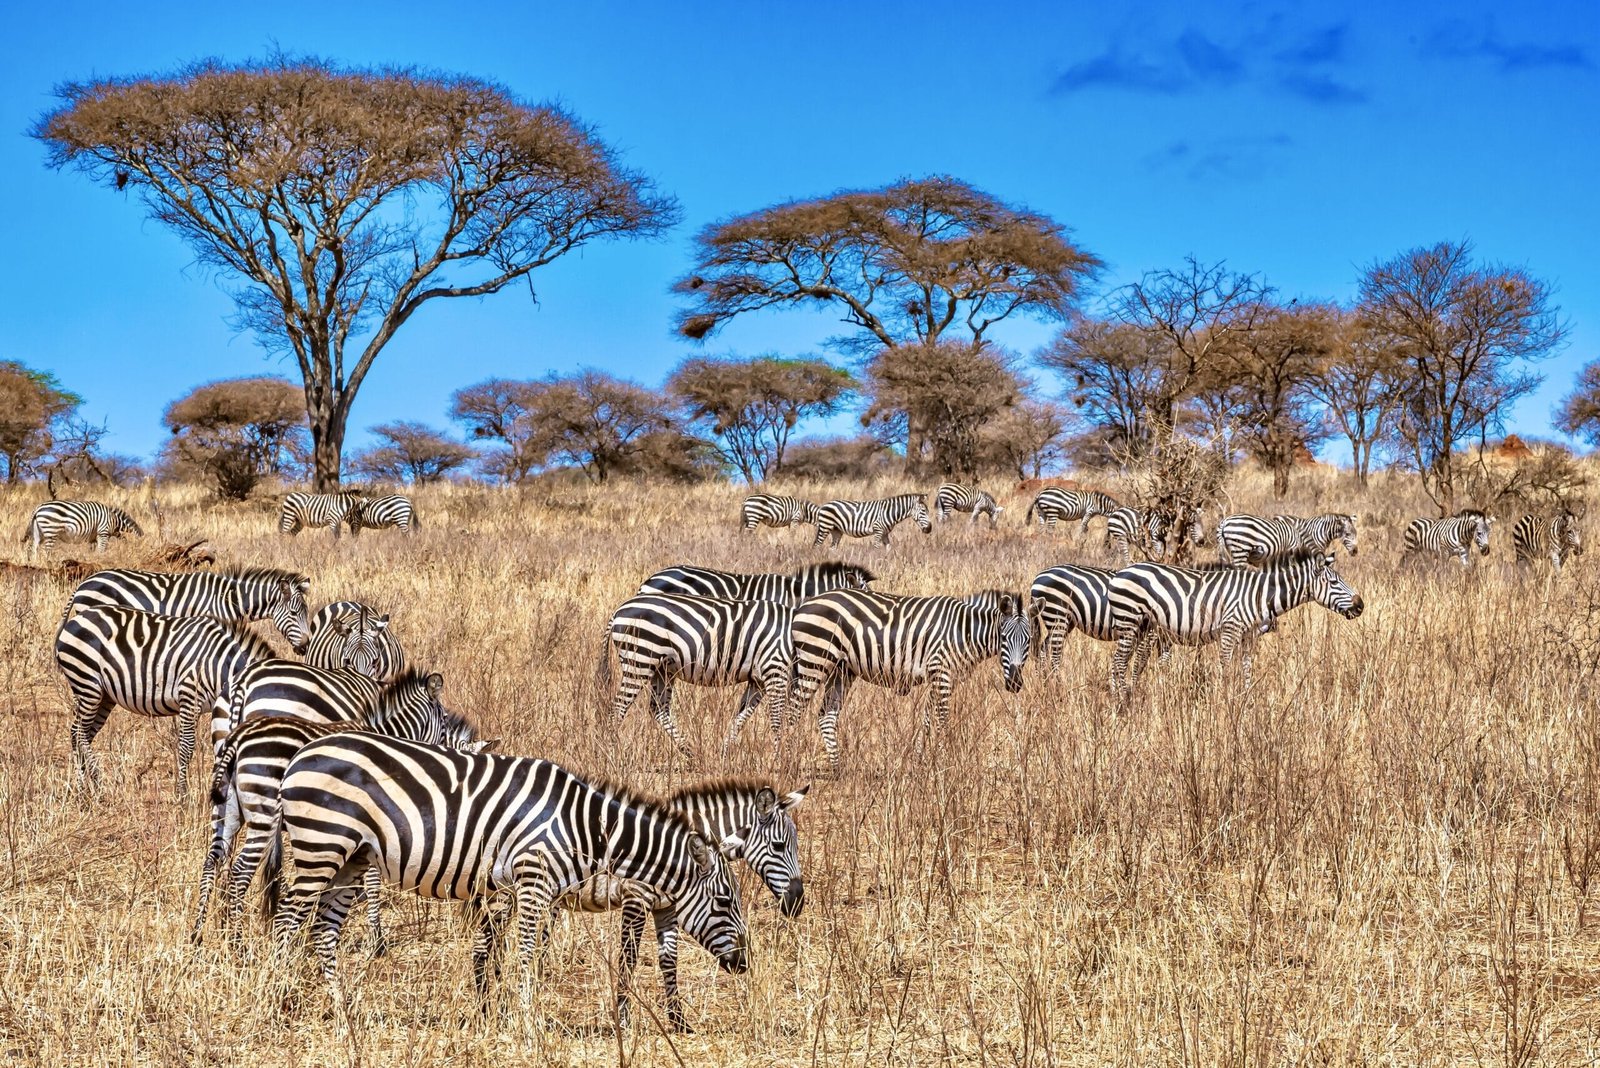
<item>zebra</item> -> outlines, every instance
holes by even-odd
[[[668,901],[673,921],[711,953],[725,972],[742,975],[749,967],[749,946],[739,887],[726,860],[745,846],[736,835],[713,844],[677,810],[601,781],[588,781],[547,760],[469,753],[367,733],[346,732],[315,739],[300,749],[288,764],[281,787],[280,848],[268,852],[265,890],[278,947],[285,950],[315,908],[311,940],[324,977],[340,999],[336,978],[336,948],[340,928],[356,896],[355,878],[366,866],[377,865],[384,883],[434,898],[469,902],[477,927],[472,949],[474,987],[485,1000],[510,909],[495,908],[493,898],[507,893],[514,901],[523,966],[532,967],[552,906],[570,893],[613,896],[633,892]],[[285,853],[292,859],[294,878],[279,900],[279,875]]]
[[[69,739],[80,782],[98,790],[101,772],[90,746],[115,706],[150,717],[178,717],[177,786],[180,797],[187,791],[187,770],[195,747],[196,727],[201,712],[226,699],[234,683],[254,664],[274,656],[266,642],[239,623],[203,617],[172,617],[114,605],[99,605],[81,609],[69,617],[58,630],[54,646],[56,663],[67,683],[74,707]]]
[[[84,606],[119,605],[170,616],[210,616],[219,620],[243,622],[270,618],[298,655],[306,652],[308,624],[305,597],[310,581],[306,576],[290,571],[266,568],[249,568],[217,573],[174,573],[116,569],[98,571],[78,584],[68,604],[63,618]]]
[[[1352,557],[1358,553],[1356,522],[1358,518],[1352,514],[1326,513],[1308,519],[1294,516],[1279,515],[1268,518],[1245,514],[1230,515],[1223,518],[1217,528],[1219,553],[1222,562],[1235,566],[1244,566],[1254,554],[1265,560],[1302,549],[1326,552],[1337,540]]]
[[[1469,550],[1475,547],[1481,555],[1487,556],[1489,552],[1489,538],[1494,519],[1478,509],[1464,509],[1454,516],[1441,519],[1418,518],[1411,521],[1404,534],[1403,563],[1424,552],[1436,554],[1454,554],[1463,567],[1469,566]]]
[[[1064,641],[1075,628],[1100,641],[1109,642],[1116,639],[1110,603],[1110,582],[1114,572],[1107,569],[1076,565],[1060,565],[1041,572],[1032,582],[1027,613],[1039,654],[1041,667],[1053,673],[1059,670]]]
[[[671,711],[673,684],[678,681],[707,686],[747,684],[724,748],[731,748],[742,725],[764,697],[768,706],[775,747],[780,744],[789,686],[790,624],[794,610],[772,601],[741,601],[680,595],[638,594],[622,604],[610,618],[596,673],[596,685],[603,691],[611,688],[611,647],[616,647],[622,677],[612,701],[612,712],[620,723],[647,682],[653,716],[686,759],[694,756]]]
[[[934,507],[935,515],[939,522],[948,521],[951,511],[970,513],[969,524],[974,523],[980,514],[987,515],[991,528],[995,526],[1000,515],[1004,510],[988,492],[975,488],[970,489],[954,483],[944,483],[936,490]]]
[[[794,650],[790,699],[795,707],[802,707],[827,682],[818,722],[831,766],[839,768],[837,722],[846,693],[856,678],[891,688],[903,695],[924,682],[933,683],[929,705],[924,709],[923,728],[928,731],[934,713],[941,731],[947,722],[954,678],[998,654],[1007,691],[1019,692],[1030,645],[1029,625],[1020,612],[1020,598],[1006,591],[989,591],[966,598],[946,596],[910,597],[841,589],[812,598],[795,609],[791,631]]]
[[[325,606],[311,619],[309,640],[304,655],[305,662],[311,666],[331,670],[347,667],[378,682],[385,682],[395,677],[406,665],[404,650],[389,628],[389,617],[360,602],[338,601]]]
[[[865,567],[839,562],[825,562],[804,566],[791,573],[740,573],[683,565],[675,566],[656,572],[639,587],[638,593],[682,594],[737,600],[767,600],[792,607],[809,597],[839,588],[867,589],[877,577]]]
[[[1118,507],[1106,515],[1107,523],[1105,542],[1124,566],[1133,562],[1133,548],[1138,547],[1152,559],[1159,560],[1166,556],[1168,549],[1167,538],[1169,522],[1160,512],[1144,511],[1129,507]]]
[[[298,491],[289,493],[283,500],[279,515],[278,532],[284,535],[297,535],[302,528],[330,527],[335,541],[339,539],[341,525],[348,523],[353,537],[358,533],[361,522],[360,513],[367,499],[355,493],[311,493]]]
[[[1568,558],[1583,554],[1582,536],[1577,516],[1570,511],[1565,510],[1552,517],[1544,517],[1532,514],[1524,514],[1514,526],[1512,536],[1515,558],[1519,565],[1530,565],[1537,559],[1548,559],[1556,573],[1560,571]]]
[[[349,523],[352,536],[358,536],[362,529],[396,528],[410,535],[421,529],[420,519],[411,500],[397,493],[375,498],[360,498],[358,504],[349,514]],[[337,536],[337,523],[334,530]]]
[[[1173,642],[1190,646],[1219,642],[1224,666],[1240,653],[1247,684],[1253,643],[1259,635],[1275,628],[1277,617],[1311,599],[1350,620],[1360,616],[1364,607],[1362,599],[1333,568],[1334,556],[1319,551],[1298,550],[1269,560],[1253,559],[1262,569],[1222,566],[1187,568],[1151,563],[1135,564],[1117,571],[1110,582],[1110,599],[1117,644],[1112,663],[1112,690],[1118,693],[1138,680],[1153,644]],[[1132,679],[1125,679],[1131,655]]]
[[[1031,503],[1025,517],[1025,524],[1031,524],[1036,513],[1046,530],[1053,530],[1057,521],[1081,519],[1081,533],[1086,534],[1090,519],[1097,515],[1108,516],[1123,506],[1115,499],[1100,491],[1078,489],[1070,490],[1057,487],[1050,487],[1041,491]]]
[[[891,529],[906,518],[912,518],[925,535],[933,533],[925,494],[910,493],[871,501],[845,500],[829,501],[818,509],[816,521],[816,534],[812,545],[820,546],[831,537],[831,546],[837,547],[845,533],[855,538],[873,537],[880,546],[889,546]]]
[[[410,670],[380,689],[370,708],[354,718],[342,718],[347,709],[331,708],[330,713],[341,718],[321,720],[279,715],[252,716],[227,735],[219,749],[210,785],[212,839],[202,870],[192,942],[199,943],[217,871],[223,870],[222,893],[227,905],[225,925],[236,936],[246,894],[275,833],[280,786],[284,770],[295,751],[312,739],[340,731],[357,729],[479,753],[497,744],[495,740],[479,740],[467,720],[444,709],[439,702],[443,676]],[[383,952],[384,942],[378,915],[378,884],[374,873],[368,884],[369,922],[376,956]],[[246,837],[231,866],[224,866],[242,829]]]
[[[747,533],[752,532],[759,524],[782,528],[804,523],[816,524],[818,506],[812,502],[793,497],[767,494],[753,494],[745,498],[741,507],[741,530]]]
[[[61,537],[71,540],[93,540],[95,553],[104,553],[109,540],[129,533],[141,538],[145,535],[140,527],[125,511],[106,503],[90,501],[55,500],[39,505],[32,514],[21,544],[32,542],[30,553],[36,557],[42,548],[49,551]]]

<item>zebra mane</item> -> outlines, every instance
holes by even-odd
[[[1487,513],[1480,509],[1476,508],[1463,508],[1456,513],[1454,518],[1463,518],[1484,519],[1488,518]]]
[[[732,795],[753,797],[763,789],[771,790],[775,796],[780,796],[778,789],[769,782],[747,778],[721,778],[700,783],[675,790],[667,798],[668,803],[675,806],[680,803],[703,799],[718,798]]]
[[[299,582],[306,579],[305,575],[292,571],[279,568],[233,565],[218,573],[224,577],[247,582],[252,580],[265,579],[272,581],[288,581]]]
[[[249,621],[216,619],[216,623],[235,637],[249,652],[252,656],[267,659],[276,658],[278,654],[274,651],[269,643],[251,627]]]
[[[792,577],[798,579],[812,576],[825,577],[836,577],[858,571],[868,583],[877,580],[877,576],[863,566],[837,561],[828,561],[820,563],[807,565],[797,570]]]
[[[1272,555],[1261,561],[1263,569],[1270,569],[1276,567],[1290,567],[1312,561],[1322,562],[1326,557],[1326,550],[1320,547],[1300,545],[1292,549]]]
[[[412,686],[425,684],[428,676],[433,673],[414,666],[407,666],[394,676],[391,680],[380,687],[380,693],[386,696],[397,692],[405,686]]]
[[[675,809],[666,801],[603,777],[571,773],[595,791],[603,794],[623,807],[636,808],[655,818],[675,826],[688,834],[697,834],[709,842],[708,836],[695,827],[685,815]]]

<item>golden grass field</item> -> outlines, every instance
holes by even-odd
[[[453,907],[390,895],[391,954],[369,962],[361,917],[348,924],[342,966],[352,1004],[336,1015],[307,957],[276,970],[256,929],[241,960],[215,932],[197,952],[187,936],[207,830],[202,793],[173,801],[173,725],[116,712],[96,743],[108,776],[105,796],[86,800],[72,787],[64,695],[49,644],[71,584],[54,576],[0,576],[0,1048],[7,1064],[708,1064],[1279,1065],[1585,1064],[1600,1056],[1600,900],[1600,721],[1590,694],[1600,662],[1600,573],[1591,554],[1554,581],[1516,576],[1503,523],[1491,557],[1473,568],[1396,569],[1404,523],[1430,511],[1406,479],[1378,480],[1369,494],[1327,471],[1299,475],[1291,498],[1272,503],[1254,475],[1235,479],[1238,509],[1358,512],[1362,553],[1340,565],[1368,606],[1355,622],[1306,606],[1259,644],[1252,689],[1184,649],[1120,707],[1107,695],[1108,646],[1074,635],[1063,675],[1006,695],[994,660],[957,689],[949,734],[924,754],[913,751],[924,700],[857,685],[842,716],[843,773],[830,775],[809,713],[786,765],[773,769],[763,715],[753,719],[729,762],[717,755],[738,691],[679,687],[676,705],[706,762],[686,767],[640,704],[619,729],[603,710],[592,679],[603,619],[652,570],[678,561],[764,571],[823,557],[799,530],[735,535],[739,487],[494,490],[442,486],[417,496],[426,529],[414,539],[383,531],[334,544],[324,531],[277,537],[271,502],[214,506],[194,490],[158,489],[165,528],[155,533],[147,490],[110,495],[145,523],[149,539],[114,545],[105,564],[133,561],[150,542],[210,539],[223,562],[297,567],[312,576],[311,606],[353,596],[389,612],[413,662],[445,674],[447,702],[512,751],[655,790],[722,773],[773,775],[781,789],[815,783],[800,812],[807,907],[791,922],[747,874],[744,900],[758,952],[747,977],[724,976],[698,947],[680,956],[692,1035],[666,1035],[648,938],[634,1030],[619,1038],[609,1027],[618,918],[568,915],[557,921],[533,1011],[480,1022],[470,986],[467,933]],[[1099,537],[1023,528],[1024,498],[1010,506],[997,532],[959,520],[927,537],[905,527],[888,550],[849,542],[834,554],[876,569],[882,590],[926,593],[1026,586],[1045,565],[1102,559]],[[9,559],[38,492],[2,496]]]

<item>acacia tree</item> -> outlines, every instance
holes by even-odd
[[[772,355],[745,359],[690,358],[681,363],[668,379],[667,387],[683,405],[689,417],[710,432],[712,445],[726,463],[738,469],[747,483],[761,482],[781,469],[789,437],[800,419],[835,414],[857,386],[850,373],[819,359],[782,359]]]
[[[234,281],[239,323],[272,350],[293,354],[303,379],[317,489],[336,487],[349,409],[379,353],[417,310],[431,300],[494,294],[561,256],[598,238],[657,235],[677,219],[677,207],[639,173],[624,168],[591,130],[557,107],[525,105],[497,86],[474,79],[399,69],[349,69],[321,61],[278,58],[236,67],[202,63],[165,75],[69,83],[57,92],[63,104],[39,119],[33,134],[48,146],[51,166],[76,168],[97,182],[138,192],[150,216],[185,239],[202,263]]]
[[[906,344],[934,344],[953,328],[965,334],[970,346],[982,341],[991,326],[1018,313],[1059,320],[1075,305],[1082,284],[1102,262],[1070,241],[1064,228],[1046,216],[1009,204],[950,176],[901,181],[878,190],[848,191],[769,207],[709,226],[695,238],[695,268],[673,288],[692,302],[676,321],[682,335],[702,340],[736,316],[772,307],[829,305],[856,331],[836,343],[857,353]]]
[[[173,436],[167,451],[179,464],[204,472],[215,484],[219,495],[226,499],[245,500],[264,476],[282,474],[302,448],[306,418],[302,392],[290,381],[272,375],[215,382],[200,386],[168,406],[162,420]]]
[[[1390,433],[1400,394],[1399,385],[1400,363],[1393,352],[1384,346],[1353,312],[1342,312],[1334,347],[1307,385],[1323,407],[1324,419],[1350,443],[1354,473],[1360,485],[1366,486],[1375,449]]]
[[[1038,357],[1038,363],[1060,375],[1066,386],[1066,398],[1085,420],[1100,430],[1106,446],[1137,459],[1151,446],[1151,414],[1164,403],[1163,383],[1169,350],[1166,340],[1155,332],[1126,323],[1081,317],[1062,331]]]
[[[58,432],[82,403],[82,398],[64,388],[51,373],[31,369],[17,361],[0,361],[0,457],[6,461],[6,482],[13,483],[34,472],[51,453]]]
[[[502,447],[482,457],[480,463],[483,472],[508,482],[522,482],[545,460],[537,448],[537,431],[530,417],[540,387],[538,383],[503,379],[491,379],[459,390],[452,397],[451,418],[463,424],[474,439],[500,442]]]
[[[1536,388],[1543,378],[1525,368],[1526,363],[1552,353],[1566,333],[1547,285],[1518,268],[1474,264],[1469,243],[1445,242],[1412,250],[1368,268],[1360,282],[1360,314],[1378,343],[1395,352],[1403,364],[1400,413],[1397,429],[1409,463],[1420,473],[1424,489],[1446,515],[1454,508],[1456,481],[1455,450],[1475,435],[1481,438],[1499,426],[1507,406]]]
[[[1063,458],[1069,414],[1059,405],[1051,401],[1024,398],[1021,402],[1007,408],[984,425],[979,432],[979,464],[985,469],[1014,474],[1018,479],[1039,478]]]
[[[372,427],[370,431],[380,439],[379,444],[354,456],[351,467],[363,476],[386,481],[409,481],[414,484],[434,483],[472,461],[475,453],[467,446],[417,421],[398,421]]]
[[[1555,425],[1564,433],[1579,437],[1592,446],[1600,445],[1600,359],[1584,365],[1573,390],[1565,399],[1555,414]]]
[[[866,366],[866,392],[871,402],[862,417],[862,425],[874,429],[881,440],[903,446],[909,468],[918,473],[929,469],[945,476],[975,474],[979,468],[981,435],[984,426],[1023,399],[1024,385],[1014,368],[1014,361],[995,347],[947,341],[915,346],[897,346],[884,349]]]
[[[603,483],[642,449],[649,434],[673,429],[673,422],[662,397],[640,386],[590,369],[570,377],[553,377],[541,382],[529,383],[527,420],[538,430],[532,446],[543,464],[562,459],[581,468],[592,481]]]

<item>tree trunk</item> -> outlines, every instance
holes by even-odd
[[[342,405],[330,404],[312,413],[311,423],[314,491],[319,493],[336,492],[340,486],[342,446],[345,433],[345,413]]]
[[[1290,468],[1292,464],[1292,457],[1287,463],[1280,457],[1273,465],[1273,490],[1275,499],[1281,499],[1286,496],[1289,486]]]

